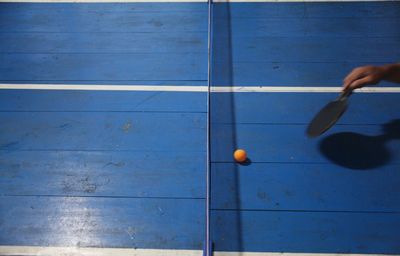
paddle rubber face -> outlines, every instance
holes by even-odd
[[[316,137],[322,134],[335,124],[339,118],[340,118],[347,108],[347,97],[343,97],[345,98],[340,98],[327,104],[324,108],[320,110],[310,123],[307,129],[306,134],[310,137]]]

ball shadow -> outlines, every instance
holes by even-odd
[[[239,165],[246,166],[248,166],[252,164],[252,162],[250,158],[247,158],[246,161],[245,161],[241,163],[239,163]]]

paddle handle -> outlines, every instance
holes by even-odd
[[[339,97],[338,100],[346,100],[352,93],[352,89],[347,89],[343,91],[342,92]]]

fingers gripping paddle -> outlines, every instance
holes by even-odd
[[[337,121],[346,110],[348,105],[347,102],[348,97],[352,94],[352,90],[347,90],[342,92],[340,96],[335,100],[329,103],[319,111],[315,117],[313,118],[308,127],[306,132],[309,137],[316,137],[322,134],[335,124]]]

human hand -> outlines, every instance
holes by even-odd
[[[367,85],[376,84],[383,80],[387,72],[386,68],[383,65],[382,67],[376,66],[361,66],[363,67],[358,67],[352,70],[345,78],[343,82],[343,90],[348,90],[348,89],[352,90],[363,87]]]

